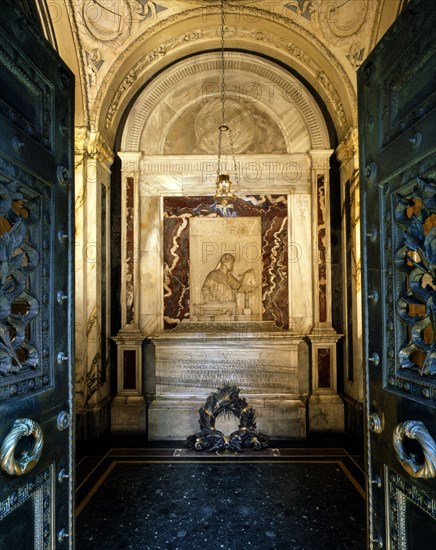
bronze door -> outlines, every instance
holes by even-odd
[[[32,21],[19,10],[17,1],[2,0],[0,12],[0,380],[0,549],[73,548],[73,450],[72,407],[73,321],[72,315],[73,293],[72,253],[73,247],[73,106],[74,80],[71,73]]]
[[[436,89],[435,85],[436,49],[436,11],[432,0],[412,1],[358,71],[361,208],[363,269],[364,353],[366,376],[366,432],[368,488],[368,536],[370,548],[430,549],[436,546],[436,351],[435,347],[436,279]]]

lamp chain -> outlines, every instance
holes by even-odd
[[[221,84],[220,88],[221,108],[221,123],[219,127],[218,144],[218,158],[217,173],[217,177],[219,177],[221,170],[221,161],[222,139],[222,132],[225,131],[225,79],[224,56],[224,41],[225,23],[224,0],[221,0],[221,24],[220,28],[221,46]]]
[[[235,174],[236,185],[239,187],[239,177],[234,151],[232,131],[226,123],[225,120],[225,109],[226,93],[225,78],[224,39],[226,24],[224,4],[226,0],[221,0],[221,24],[220,28],[221,48],[221,85],[220,89],[221,99],[221,124],[219,128],[218,158],[217,175],[218,177],[220,173],[221,163],[222,137],[222,132],[229,131],[229,140]]]
[[[231,152],[232,154],[233,166],[235,174],[235,180],[236,186],[239,192],[239,173],[238,173],[236,160],[234,152],[233,141],[232,131],[229,127],[229,137]]]
[[[224,55],[224,43],[225,23],[224,0],[221,0],[221,26],[220,30],[221,38],[221,112],[222,118],[221,123],[224,127],[225,123],[225,78]]]

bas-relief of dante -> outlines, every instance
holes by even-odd
[[[235,264],[235,255],[228,253],[224,253],[221,257],[215,269],[208,273],[202,286],[201,290],[203,303],[217,302],[224,303],[232,302],[236,304],[238,291],[246,292],[249,290],[253,290],[256,285],[253,269],[245,271],[241,280],[235,277],[232,272]]]
[[[236,257],[231,254],[227,253],[222,256],[215,269],[209,273],[206,277],[201,290],[204,304],[211,301],[226,302],[236,302],[236,294],[241,285],[241,281],[235,277],[234,277],[232,273]]]

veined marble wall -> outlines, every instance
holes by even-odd
[[[113,408],[112,427],[126,427],[126,417],[138,418],[145,406],[139,402],[145,392],[151,404],[148,410],[148,435],[155,439],[182,439],[196,427],[199,408],[210,390],[230,379],[246,388],[269,414],[266,432],[273,437],[305,437],[308,406],[310,410],[310,430],[341,429],[341,404],[336,392],[336,334],[331,323],[331,277],[328,254],[330,245],[329,178],[331,148],[327,128],[317,102],[299,81],[297,95],[294,78],[270,62],[233,52],[226,61],[229,84],[236,84],[244,91],[236,97],[227,97],[226,105],[234,143],[234,156],[226,148],[217,167],[215,140],[220,95],[214,85],[221,64],[217,54],[203,54],[195,65],[189,58],[161,74],[139,95],[128,116],[121,141],[123,234],[122,250],[126,252],[121,285],[122,328],[116,338],[119,353],[118,394]],[[235,179],[232,215],[223,219],[213,206],[218,169]],[[219,289],[227,299],[210,298],[207,291],[225,281],[235,291]],[[248,92],[259,80],[275,93],[253,97]],[[260,249],[252,268],[240,250],[247,246]],[[309,364],[308,340],[313,348]],[[244,336],[233,339],[242,327]],[[249,291],[240,292],[243,281]],[[308,401],[311,386],[315,396]],[[208,258],[201,257],[206,245]],[[141,363],[145,343],[145,362]],[[122,381],[131,380],[129,387]]]
[[[257,255],[258,262],[252,262],[260,265],[261,279],[261,320],[274,322],[279,327],[288,329],[289,325],[288,274],[288,203],[287,196],[280,195],[264,196],[255,195],[236,199],[233,210],[234,220],[256,218],[260,223],[259,248],[251,241],[246,242],[237,235],[217,235],[202,246],[207,246],[206,255],[217,264],[220,255],[226,252],[235,254],[238,261],[246,248],[246,253],[255,261]],[[164,205],[164,328],[174,328],[182,321],[191,319],[191,309],[190,258],[192,254],[189,244],[190,222],[193,218],[222,219],[212,208],[213,197],[165,197]]]
[[[122,386],[112,408],[112,426],[115,431],[141,431],[145,414],[144,392],[151,402],[148,412],[149,437],[156,439],[182,439],[196,427],[198,409],[206,395],[220,382],[231,380],[246,385],[256,404],[262,403],[269,419],[268,430],[273,437],[306,437],[306,402],[301,396],[309,397],[310,379],[314,394],[309,400],[310,430],[343,430],[343,404],[336,392],[336,342],[339,337],[331,326],[329,244],[328,157],[331,151],[312,151],[296,185],[291,187],[285,177],[274,182],[276,188],[287,187],[288,193],[239,194],[233,202],[232,216],[223,218],[214,208],[213,190],[208,181],[202,185],[207,195],[197,196],[183,193],[186,189],[198,187],[201,172],[191,169],[205,164],[195,159],[163,159],[161,163],[148,164],[141,153],[122,153],[125,204],[124,249],[126,253],[122,282],[125,293],[122,302],[124,325],[117,337],[119,355],[118,378]],[[254,280],[261,283],[259,303],[247,317],[239,305],[216,316],[209,307],[198,314],[199,289],[209,271],[218,265],[220,257],[226,253],[235,255],[234,272],[238,279],[249,266],[239,261],[240,248],[259,242],[260,255]],[[206,244],[216,257],[196,272],[199,256],[198,247]],[[222,353],[229,353],[229,337],[233,356],[241,352],[253,369],[252,376],[247,376],[247,365],[223,358]],[[217,222],[216,238],[207,242],[201,239],[202,223],[206,234],[212,232],[207,223]],[[177,161],[178,169],[167,179],[159,168]],[[312,345],[311,366],[308,358],[307,339]],[[145,352],[145,369],[142,363],[143,343],[148,342]],[[270,186],[270,181],[257,183],[261,190]],[[292,157],[287,157],[287,166],[296,164]],[[123,381],[128,379],[134,381],[128,387]],[[191,225],[199,224],[191,235]],[[272,389],[277,399],[268,390],[268,383]],[[158,187],[165,180],[167,187]]]

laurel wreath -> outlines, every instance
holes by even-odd
[[[248,406],[246,399],[240,396],[240,388],[226,381],[223,386],[210,394],[199,411],[199,423],[201,431],[187,438],[187,444],[189,448],[197,450],[207,450],[212,451],[222,449],[229,449],[239,451],[244,447],[251,447],[255,449],[260,449],[268,446],[269,438],[263,433],[256,431],[255,410]],[[235,417],[239,419],[239,429],[228,436],[215,429],[216,419],[221,416],[226,417]]]

